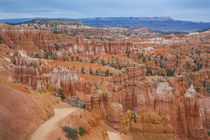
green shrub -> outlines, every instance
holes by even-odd
[[[99,89],[97,83],[95,83],[95,89]]]
[[[135,124],[136,122],[136,115],[133,110],[134,120]]]
[[[39,53],[36,53],[35,57],[37,58],[41,58],[39,56]]]
[[[82,108],[80,109],[85,109],[86,108],[84,103],[81,102],[75,99],[73,100],[68,100],[67,98],[67,103],[75,107]]]
[[[44,59],[48,59],[48,55],[50,55],[46,52],[44,55]]]
[[[143,58],[143,62],[146,62],[146,60],[144,56]]]
[[[85,74],[84,67],[82,67],[81,72],[83,74]]]
[[[163,66],[162,61],[159,61],[160,67],[161,69]]]
[[[93,75],[92,69],[90,69],[89,72],[90,75]]]
[[[52,32],[55,34],[59,34],[59,32],[55,30]]]
[[[58,91],[62,100],[66,99],[65,98],[64,93],[63,95],[63,91],[64,90],[60,89]]]
[[[16,65],[16,59],[14,59],[13,64]]]
[[[52,55],[52,59],[55,60],[57,60],[57,56]]]
[[[199,71],[202,67],[202,65],[199,60],[195,60],[194,62],[196,65],[195,69],[194,67],[194,72],[197,71]]]
[[[102,66],[103,65],[105,65],[105,63],[103,59],[101,61]]]
[[[130,56],[130,51],[127,47],[126,52],[128,59]]]
[[[99,75],[99,71],[97,69],[96,71],[96,75]]]
[[[79,127],[79,133],[82,137],[86,132],[86,131],[83,127]]]
[[[78,138],[78,131],[75,129],[71,128],[67,126],[63,126],[65,127],[62,127],[62,129],[65,133],[66,131],[66,136],[69,140],[71,138],[73,140],[77,140]]]
[[[155,60],[155,64],[157,65],[157,60]]]
[[[161,73],[161,76],[165,76],[165,74],[163,73]]]
[[[201,90],[199,89],[201,88],[197,87],[195,88],[196,92],[199,92]]]
[[[110,72],[109,74],[109,70],[106,70],[105,75],[105,76],[109,76]]]
[[[148,57],[148,61],[152,60],[150,59],[152,58]]]
[[[85,109],[86,107],[84,103],[82,106],[82,109]]]
[[[74,61],[74,56],[72,56],[71,59],[71,61]]]
[[[91,59],[90,63],[94,63],[94,60]]]
[[[151,75],[152,76],[153,75],[152,71],[150,67],[147,67],[147,69],[146,76],[150,76]]]
[[[167,76],[174,76],[175,68],[174,70],[166,69]]]

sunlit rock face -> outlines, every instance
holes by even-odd
[[[173,128],[171,124],[171,121],[169,116],[163,116],[158,110],[154,110],[153,112],[144,113],[140,115],[137,115],[133,112],[129,110],[128,110],[124,116],[123,116],[121,131],[122,132],[126,134],[130,134],[133,140],[151,140],[155,139],[160,140],[173,140],[177,139],[177,138],[173,132]]]
[[[194,98],[195,96],[195,90],[192,84],[190,87],[191,88],[189,88],[184,96],[190,98]]]

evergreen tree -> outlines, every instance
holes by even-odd
[[[92,69],[90,67],[89,74],[92,75],[93,75]]]
[[[109,76],[109,70],[106,70],[105,75],[105,76]]]
[[[82,67],[81,72],[83,74],[85,74],[84,67]]]

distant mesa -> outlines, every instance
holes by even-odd
[[[192,32],[204,30],[210,28],[210,22],[199,22],[185,21],[172,19],[171,17],[96,17],[94,18],[79,18],[75,19],[71,18],[59,18],[55,19],[49,18],[30,18],[10,19],[1,19],[0,22],[2,22],[12,24],[17,24],[31,21],[30,22],[34,21],[43,23],[48,22],[55,22],[65,24],[76,24],[80,25],[83,24],[87,26],[99,28],[100,27],[120,27],[133,28],[146,27],[150,30],[152,31],[171,32]]]
[[[36,24],[43,25],[48,24],[49,25],[53,24],[68,25],[74,25],[83,26],[83,23],[79,21],[73,20],[68,20],[54,19],[36,19],[34,20],[25,22],[25,23],[32,24]]]

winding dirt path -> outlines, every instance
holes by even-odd
[[[45,123],[41,124],[39,128],[33,133],[30,140],[45,140],[47,135],[53,130],[57,128],[58,128],[57,123],[62,119],[68,115],[76,110],[77,109],[71,108],[62,108],[58,109],[54,109],[55,115],[47,121]],[[107,131],[108,135],[110,140],[121,140],[121,138],[119,134],[113,131]]]
[[[58,127],[57,124],[61,119],[65,117],[71,113],[75,111],[75,109],[73,108],[61,108],[59,109],[54,109],[55,115],[47,121],[41,125],[40,126],[32,135],[30,140],[45,140],[45,138],[49,132]]]

